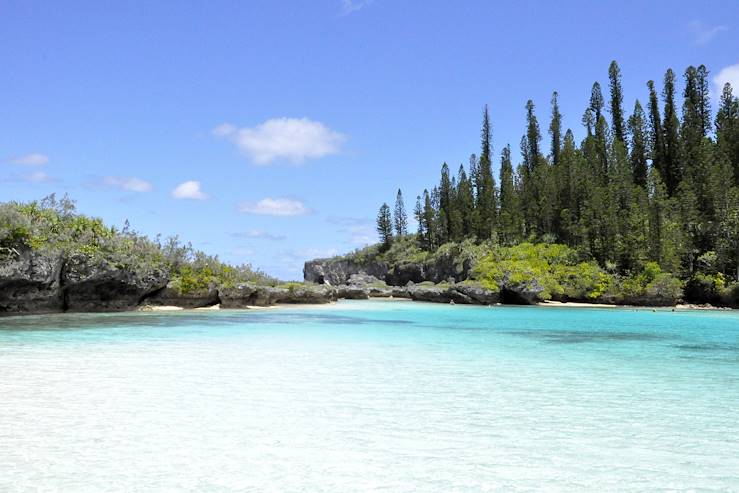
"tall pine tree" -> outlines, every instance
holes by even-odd
[[[612,119],[612,126],[614,138],[625,144],[625,133],[624,116],[622,107],[623,99],[623,93],[621,83],[621,75],[619,67],[615,60],[609,65],[609,84],[611,97],[610,102],[610,108]]]
[[[635,184],[645,189],[647,185],[648,162],[647,135],[645,124],[645,116],[639,100],[635,102],[634,110],[628,121],[628,129],[630,137],[630,160],[633,178]]]
[[[481,152],[477,167],[476,188],[476,232],[478,239],[483,240],[491,238],[495,229],[496,204],[495,193],[495,185],[492,173],[492,164],[491,160],[492,150],[492,133],[487,104],[484,109],[481,136]]]
[[[399,188],[396,197],[395,207],[394,208],[393,221],[396,235],[400,237],[407,235],[407,228],[408,222],[402,192]]]
[[[665,158],[663,178],[669,195],[672,196],[675,192],[682,178],[682,168],[680,160],[679,121],[677,114],[675,103],[675,76],[672,70],[668,69],[664,78],[663,96],[664,106],[663,118],[664,146],[664,160]]]
[[[551,122],[549,127],[549,131],[551,138],[551,148],[552,164],[556,167],[559,163],[559,158],[561,151],[561,132],[562,116],[559,109],[558,98],[558,93],[555,91],[552,96],[551,104],[552,108]]]
[[[376,229],[380,239],[383,248],[385,249],[389,248],[390,244],[392,243],[393,235],[392,231],[393,227],[391,216],[390,209],[387,203],[383,203],[378,212]]]

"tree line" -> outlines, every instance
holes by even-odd
[[[418,225],[416,239],[423,250],[432,251],[446,243],[469,239],[509,246],[523,242],[562,243],[574,248],[585,258],[596,260],[603,268],[623,274],[638,272],[649,262],[657,262],[662,269],[686,279],[698,273],[727,275],[739,279],[739,101],[728,82],[720,95],[717,114],[712,116],[708,72],[704,65],[688,67],[683,74],[682,105],[678,108],[675,73],[670,69],[664,75],[660,95],[654,82],[648,80],[646,106],[637,99],[629,116],[624,112],[621,72],[614,60],[608,69],[608,101],[599,82],[595,82],[581,121],[586,135],[578,144],[571,129],[564,129],[556,91],[552,94],[548,131],[548,155],[542,145],[542,133],[533,101],[526,101],[526,128],[520,143],[520,158],[516,164],[509,144],[500,153],[500,170],[497,183],[493,173],[492,129],[488,107],[483,109],[480,153],[470,157],[468,166],[460,165],[455,175],[444,162],[439,183],[417,195],[413,215]],[[394,211],[385,202],[377,217],[377,230],[383,246],[388,247],[395,237],[408,235],[408,222],[402,192],[398,190]]]

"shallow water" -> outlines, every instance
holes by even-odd
[[[331,306],[247,311],[59,315],[0,318],[0,490],[121,491],[141,490],[270,491],[360,491],[661,490],[739,490],[739,313],[718,312],[522,307],[469,307],[400,302],[352,301]]]

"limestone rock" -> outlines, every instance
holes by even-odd
[[[64,309],[72,311],[116,311],[134,309],[143,299],[166,286],[168,281],[166,271],[155,269],[138,272],[129,269],[121,268],[104,259],[95,259],[82,255],[75,255],[67,260],[62,270],[61,283],[64,295]]]
[[[166,287],[146,299],[146,303],[157,306],[176,306],[184,308],[198,308],[212,306],[216,305],[220,303],[219,292],[215,285],[212,285],[206,289],[197,290],[187,293],[182,293],[173,282],[169,282]]]
[[[59,312],[64,309],[60,278],[63,263],[60,257],[26,249],[19,252],[12,252],[0,260],[0,313],[38,313]]]

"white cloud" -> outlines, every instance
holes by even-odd
[[[171,194],[174,199],[207,200],[208,196],[201,189],[201,185],[199,181],[187,181],[180,184],[173,190]]]
[[[219,125],[212,130],[213,135],[220,137],[227,137],[235,134],[238,129],[237,127],[231,124],[227,123],[222,123],[224,124]]]
[[[258,229],[252,229],[244,233],[235,233],[231,236],[238,238],[261,239],[275,241],[281,241],[287,238],[283,235],[278,235],[272,234],[266,231]]]
[[[97,182],[98,185],[103,187],[116,188],[125,191],[130,192],[143,193],[152,191],[153,187],[151,183],[142,179],[134,177],[126,177],[109,176],[101,178]]]
[[[723,25],[711,26],[707,25],[701,21],[695,20],[688,25],[693,37],[695,44],[699,45],[703,45],[707,44],[715,38],[720,33],[728,30],[728,27]]]
[[[285,198],[265,198],[255,203],[242,203],[239,208],[241,212],[261,215],[284,216],[295,216],[304,215],[310,212],[308,208],[301,201]]]
[[[227,138],[236,144],[240,151],[259,165],[270,165],[274,160],[283,159],[298,164],[308,159],[315,159],[339,153],[341,145],[345,140],[345,136],[328,128],[322,123],[305,118],[273,118],[253,127],[239,129],[232,125],[227,123],[220,125],[213,130],[213,134],[220,137]]]
[[[30,154],[14,157],[7,160],[6,162],[10,164],[22,165],[31,166],[41,166],[47,164],[49,161],[49,157],[46,155],[37,153]]]
[[[253,249],[247,248],[235,248],[231,253],[233,256],[238,257],[251,257],[256,253]]]
[[[337,231],[348,235],[348,243],[357,246],[367,246],[365,245],[376,243],[378,239],[374,224],[370,219],[357,217],[339,216],[328,216],[327,222],[341,226]]]
[[[353,226],[348,228],[348,231],[350,235],[349,239],[349,243],[359,246],[364,246],[375,243],[378,240],[376,232],[372,226]]]
[[[50,183],[59,181],[55,178],[42,171],[35,171],[33,172],[17,175],[15,181],[20,181],[32,183]]]
[[[735,96],[739,95],[739,63],[734,65],[728,66],[722,69],[713,79],[715,87],[715,99],[718,99],[722,93],[724,85],[728,82],[732,88]]]
[[[332,257],[338,254],[338,250],[334,248],[328,248],[324,249],[318,248],[308,248],[296,250],[292,252],[295,256],[309,260],[316,258],[323,258]]]
[[[281,252],[275,259],[282,264],[286,266],[293,266],[297,267],[299,265],[302,269],[302,265],[305,261],[320,258],[329,258],[338,255],[338,250],[334,248],[329,248],[325,249],[319,248],[306,248],[304,249],[290,250]]]
[[[341,0],[342,10],[343,16],[359,10],[371,4],[373,0]]]

